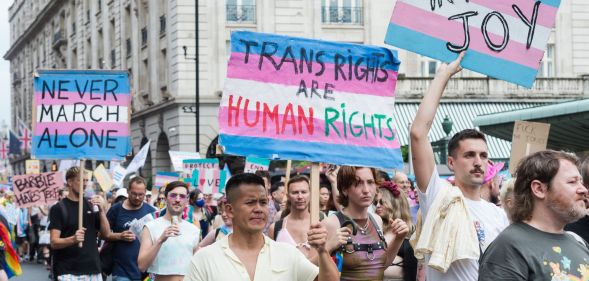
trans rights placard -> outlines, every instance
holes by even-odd
[[[259,158],[251,157],[246,157],[246,159],[244,169],[244,173],[254,173],[259,170],[263,171],[267,171],[269,170],[269,166],[271,161],[268,159]]]
[[[35,157],[41,159],[84,159],[107,160],[123,159],[130,151],[129,109],[131,98],[128,73],[124,71],[78,70],[39,70],[34,80],[34,124],[33,147],[32,152]]]
[[[542,59],[551,30],[554,25],[560,0],[544,0],[540,1],[520,0],[472,0],[468,1],[416,0],[398,0],[393,12],[385,39],[385,43],[447,62],[453,61],[462,50],[469,50],[461,65],[466,68],[500,79],[509,81],[531,89]]]
[[[219,114],[220,144],[224,146],[226,153],[261,158],[302,160],[340,164],[389,168],[403,166],[394,121],[394,97],[399,61],[395,52],[386,48],[324,41],[252,32],[233,32],[231,38],[231,55]]]

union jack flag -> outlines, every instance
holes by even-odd
[[[21,143],[21,149],[23,153],[25,153],[30,150],[31,146],[32,136],[31,131],[28,127],[22,120],[18,120],[18,124],[19,140]]]
[[[0,159],[6,159],[8,155],[8,146],[7,141],[3,140],[0,140]]]

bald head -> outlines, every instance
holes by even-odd
[[[393,180],[403,191],[407,192],[411,188],[411,184],[409,180],[407,175],[405,173],[398,171],[394,174]]]

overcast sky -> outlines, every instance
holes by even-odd
[[[11,80],[9,67],[10,63],[2,58],[10,46],[10,40],[8,16],[8,7],[12,4],[13,0],[0,0],[0,123],[4,119],[8,125],[10,122],[11,106],[10,91],[10,87]]]

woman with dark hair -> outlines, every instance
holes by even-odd
[[[392,263],[384,272],[384,280],[393,281],[415,281],[417,272],[417,260],[414,255],[414,251],[409,242],[409,239],[415,229],[410,212],[409,204],[406,193],[394,183],[386,180],[380,187],[374,204],[376,208],[376,213],[382,218],[384,227],[383,231],[386,241],[390,243],[394,236],[392,232],[391,223],[396,219],[401,219],[408,225],[409,231],[402,244],[401,247]]]
[[[323,221],[328,231],[328,249],[336,254],[341,263],[341,280],[383,280],[385,269],[392,263],[408,232],[407,224],[402,219],[396,219],[389,223],[393,237],[388,244],[382,231],[383,223],[381,217],[368,213],[368,208],[373,204],[377,191],[377,187],[380,180],[378,171],[373,168],[342,166],[337,174],[337,189],[339,193],[337,200],[342,207],[341,211]],[[354,229],[344,242],[337,238],[341,232],[340,227],[350,225]]]

